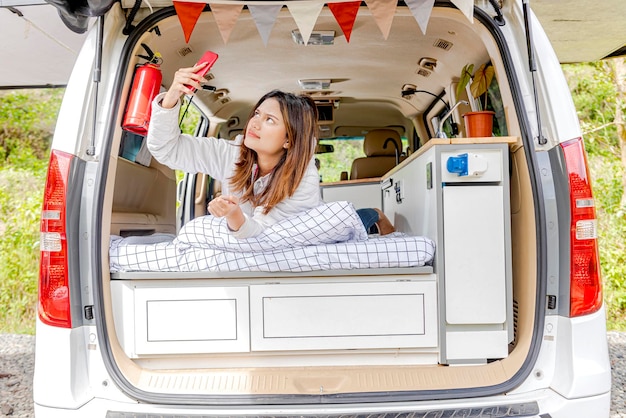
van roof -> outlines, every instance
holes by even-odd
[[[2,30],[3,40],[0,44],[0,55],[2,63],[0,67],[0,89],[16,88],[49,87],[64,86],[67,82],[78,53],[86,37],[86,34],[78,34],[68,29],[59,17],[56,8],[42,0],[0,0],[0,26]]]
[[[62,86],[66,84],[79,50],[87,35],[68,30],[60,18],[57,9],[43,0],[0,0],[0,25],[6,38],[12,41],[0,44],[0,56],[12,59],[3,59],[3,64],[0,68],[0,89],[35,87],[49,87]],[[600,8],[595,0],[577,0],[564,7],[563,3],[550,0],[532,0],[531,6],[547,33],[561,62],[567,63],[593,61],[626,53],[626,4],[621,0],[605,0]],[[173,4],[171,0],[159,0],[151,3],[153,8]],[[70,0],[54,0],[57,5]],[[103,0],[100,5],[108,2]],[[220,0],[222,4],[228,1]]]
[[[558,1],[550,0],[530,0],[531,7],[544,28],[552,44],[561,63],[570,63],[595,61],[614,56],[626,55],[626,2],[622,0],[604,0],[600,2],[593,0]]]

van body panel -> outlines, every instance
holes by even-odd
[[[556,371],[552,387],[566,398],[578,398],[588,396],[599,395],[611,391],[610,378],[610,371],[602,366],[609,360],[608,355],[608,343],[606,339],[606,326],[605,315],[602,311],[579,318],[569,319],[559,318],[558,332],[567,336],[567,338],[581,343],[564,346],[559,338],[557,342]],[[565,376],[569,374],[569,379]]]
[[[84,151],[85,131],[89,113],[88,111],[92,90],[93,65],[96,39],[94,33],[90,32],[84,43],[65,90],[64,99],[60,108],[54,134],[52,148],[81,156]]]
[[[580,136],[580,128],[558,61],[535,18],[533,44],[539,65],[536,74],[529,72],[523,14],[519,1],[503,8],[504,27],[495,24],[493,4],[476,7],[472,21],[447,1],[435,6],[424,34],[408,6],[398,3],[388,37],[382,36],[374,11],[360,4],[350,42],[330,9],[323,5],[315,28],[335,31],[333,45],[297,45],[294,19],[288,7],[279,8],[267,43],[260,37],[252,2],[242,9],[226,43],[219,29],[219,6],[210,4],[200,15],[189,41],[185,41],[174,7],[139,8],[131,27],[124,22],[130,11],[118,2],[106,13],[102,34],[94,27],[72,73],[52,146],[80,156],[82,183],[67,207],[75,208],[69,242],[79,255],[70,276],[72,301],[77,301],[70,331],[39,325],[38,346],[60,331],[67,334],[57,348],[64,351],[59,364],[49,365],[55,355],[40,353],[36,375],[35,407],[41,416],[131,416],[137,414],[168,416],[306,416],[411,413],[418,415],[465,413],[473,409],[506,411],[511,416],[567,416],[574,404],[582,410],[609,411],[610,371],[602,311],[569,319],[569,184],[557,144]],[[119,271],[109,263],[111,239],[121,239],[129,245],[180,231],[181,223],[209,214],[205,209],[214,194],[209,176],[177,173],[145,153],[143,137],[121,129],[134,74],[150,50],[161,53],[162,91],[168,88],[175,70],[192,64],[208,48],[221,56],[180,122],[182,127],[229,139],[243,131],[250,108],[261,94],[272,88],[309,93],[324,110],[319,141],[334,146],[331,156],[320,152],[321,189],[325,201],[354,200],[356,207],[378,207],[391,219],[400,235],[427,237],[435,243],[435,253],[428,265],[304,271]],[[403,143],[394,168],[378,178],[342,181],[330,167],[359,157],[338,151],[351,140],[354,154],[363,150],[368,131],[380,128],[400,131]],[[459,71],[467,62],[492,64],[495,74],[488,97],[473,99],[468,89],[456,98]],[[496,114],[492,136],[469,139],[464,114],[489,104]],[[306,91],[297,80],[328,79],[329,91]],[[64,376],[52,397],[43,392],[50,370]],[[584,335],[600,341],[587,348]],[[75,359],[77,370],[63,371]]]
[[[563,142],[573,138],[581,137],[580,124],[575,109],[569,88],[562,73],[562,69],[556,56],[549,47],[549,41],[545,33],[540,27],[536,18],[533,18],[533,37],[536,43],[536,50],[551,51],[546,53],[536,54],[537,64],[541,71],[537,71],[538,87],[541,96],[542,131],[549,141],[545,148],[550,148],[556,143]]]
[[[38,320],[36,332],[37,339],[55,341],[55,344],[37,344],[35,348],[35,376],[33,380],[33,391],[37,404],[52,408],[61,408],[65,410],[78,410],[93,398],[90,382],[90,369],[87,365],[89,352],[85,349],[88,338],[85,327],[79,327],[71,329],[66,329],[45,325]],[[54,384],[50,384],[49,376],[54,376]]]

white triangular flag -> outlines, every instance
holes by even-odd
[[[305,45],[307,44],[318,17],[325,3],[319,2],[291,1],[286,3],[291,14],[294,19],[302,37]]]
[[[411,11],[419,26],[423,33],[426,34],[427,27],[434,4],[435,0],[406,0],[406,3]]]
[[[474,1],[475,0],[451,0],[454,5],[467,17],[469,21],[473,23]]]
[[[252,17],[262,38],[264,45],[267,46],[270,33],[273,26],[282,7],[282,5],[260,5],[248,5],[249,10]]]

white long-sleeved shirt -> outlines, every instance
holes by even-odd
[[[222,183],[222,195],[242,196],[230,191],[229,180],[232,175],[240,154],[240,148],[244,137],[240,135],[234,140],[219,139],[212,137],[196,137],[181,133],[178,124],[180,102],[172,109],[165,109],[159,104],[165,93],[161,93],[152,102],[152,113],[147,138],[148,148],[155,159],[171,168],[191,173],[197,172],[207,174]],[[312,158],[300,183],[293,195],[284,199],[272,208],[267,214],[263,214],[263,206],[254,207],[250,202],[240,204],[245,218],[244,222],[238,231],[234,231],[233,235],[238,238],[246,238],[256,236],[269,226],[279,221],[298,214],[322,204],[319,185],[319,173]],[[254,184],[254,193],[258,194],[266,188],[270,178],[270,174],[257,179]]]

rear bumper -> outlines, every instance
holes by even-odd
[[[512,396],[415,404],[411,403],[398,403],[367,405],[345,405],[339,406],[319,405],[267,408],[262,407],[202,408],[115,402],[96,398],[76,410],[50,408],[35,404],[35,413],[38,418],[65,418],[80,417],[129,418],[133,417],[152,418],[182,418],[186,417],[219,418],[237,416],[262,417],[326,417],[339,416],[347,418],[374,414],[380,418],[394,417],[405,415],[415,418],[443,416],[484,417],[534,417],[549,416],[553,418],[608,418],[610,413],[610,392],[596,396],[571,400],[564,398],[551,389],[527,393],[523,396]]]

